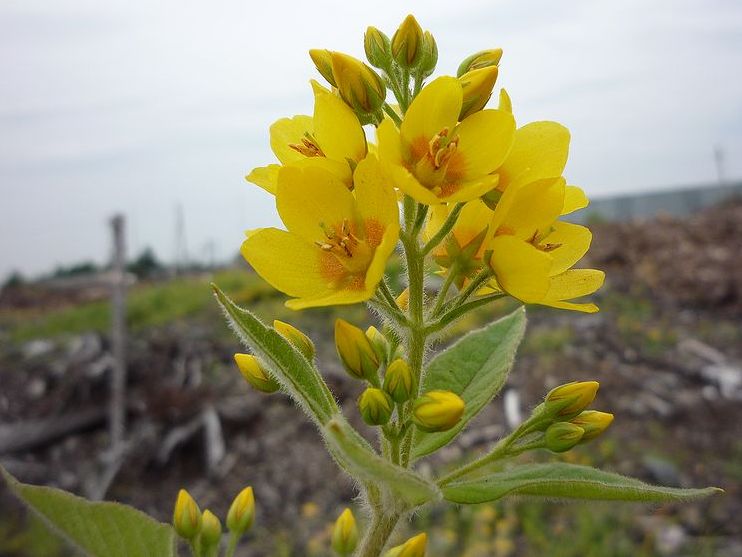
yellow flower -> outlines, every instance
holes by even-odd
[[[315,97],[314,116],[300,115],[276,121],[270,128],[270,145],[280,163],[253,169],[245,179],[276,195],[278,174],[282,164],[301,167],[320,167],[333,174],[348,187],[352,187],[352,179],[353,167],[366,156],[367,148],[365,134],[355,113],[343,100],[316,82],[311,81]]]
[[[454,77],[440,77],[424,87],[411,104],[399,129],[388,119],[384,120],[377,130],[379,156],[393,183],[404,193],[423,203],[431,205],[453,201],[468,201],[483,195],[497,186],[498,175],[493,173],[504,161],[511,147],[515,126],[512,114],[499,110],[481,110],[457,123],[463,101],[462,84]]]
[[[546,178],[508,189],[496,206],[489,233],[493,238],[487,241],[486,249],[492,254],[488,262],[495,275],[495,280],[490,284],[494,289],[502,291],[526,303],[534,303],[558,308],[591,313],[599,310],[593,303],[574,303],[569,300],[591,294],[602,286],[604,279],[604,272],[592,269],[570,269],[573,265],[583,257],[591,244],[592,235],[586,227],[556,220],[565,209],[565,182],[563,178]]]
[[[358,164],[354,174],[355,191],[351,192],[331,173],[316,167],[283,167],[279,175],[276,200],[279,214],[289,231],[270,228],[249,232],[241,250],[244,257],[260,275],[275,288],[295,298],[285,304],[292,309],[363,302],[371,297],[383,275],[385,265],[399,238],[399,213],[395,193],[382,174],[378,161],[371,155]]]

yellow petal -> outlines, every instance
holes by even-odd
[[[570,300],[591,294],[598,290],[604,283],[605,275],[603,271],[592,269],[572,269],[558,275],[551,277],[548,291],[543,300],[554,301]]]
[[[511,148],[515,131],[515,122],[511,113],[499,110],[483,110],[473,114],[465,119],[456,129],[455,134],[459,140],[456,154],[463,158],[463,179],[469,180],[489,174],[498,168],[505,160]]]
[[[355,113],[342,99],[317,84],[312,81],[315,96],[314,117],[313,121],[315,138],[326,157],[340,161],[350,160],[358,162],[366,155],[366,140],[364,131]]]
[[[508,188],[503,195],[495,209],[492,226],[493,233],[502,227],[506,233],[513,234],[522,239],[530,239],[535,234],[549,227],[559,217],[563,205],[565,182],[563,178],[550,178],[529,183],[519,187]]]
[[[355,206],[353,196],[346,186],[333,175],[322,168],[311,166],[302,168],[294,167],[282,167],[279,173],[276,202],[279,215],[289,231],[308,242],[323,241],[326,237],[322,226],[330,230],[335,226],[341,225],[344,219],[353,219]]]
[[[319,248],[288,232],[273,228],[267,228],[251,232],[240,248],[242,255],[261,277],[277,289],[289,295],[298,297],[326,295],[330,292],[328,281],[321,276],[319,264]]]
[[[467,202],[478,198],[497,187],[499,178],[496,174],[482,176],[477,179],[471,180],[461,184],[446,195],[441,195],[441,200],[447,202]],[[451,189],[450,186],[446,189]]]
[[[374,293],[379,283],[384,275],[386,264],[397,243],[399,232],[398,224],[397,227],[389,226],[385,231],[381,243],[376,249],[372,260],[367,271],[365,279],[365,292],[366,296],[363,300],[369,299]]]
[[[513,112],[511,99],[509,95],[506,90],[502,88],[499,95],[499,102],[498,109],[504,111],[511,113]]]
[[[500,287],[512,296],[526,303],[538,303],[544,298],[549,289],[550,283],[549,273],[552,263],[552,258],[548,254],[513,236],[503,235],[495,238],[489,246],[492,251],[490,263]]]
[[[402,164],[401,145],[401,141],[400,134],[394,123],[389,119],[384,119],[377,129],[378,152],[380,160],[394,164]]]
[[[424,87],[412,102],[405,115],[401,128],[401,136],[408,145],[417,139],[423,138],[426,143],[434,136],[447,127],[451,132],[457,123],[462,104],[463,95],[461,85],[456,78],[445,76],[436,79]]]
[[[347,161],[342,161],[331,159],[324,157],[306,157],[302,160],[291,164],[291,166],[302,168],[311,167],[321,168],[327,171],[333,175],[344,184],[347,188],[351,188],[353,184],[353,174]]]
[[[392,164],[384,164],[384,169],[391,179],[392,183],[401,191],[421,203],[429,205],[434,205],[445,202],[438,197],[430,190],[424,186],[405,168],[401,166]]]
[[[562,309],[587,313],[595,313],[599,311],[598,306],[593,303],[576,303],[561,301],[544,301],[541,305]]]
[[[555,122],[544,121],[530,123],[516,130],[514,136],[513,146],[507,159],[497,172],[502,176],[499,188],[504,191],[511,183],[524,183],[540,179],[561,176],[567,161],[569,148],[570,136],[568,129]]]
[[[588,207],[589,201],[584,191],[580,188],[576,186],[568,185],[565,190],[564,206],[561,214],[566,215],[583,208]]]
[[[339,305],[345,305],[359,303],[369,299],[373,292],[369,294],[364,290],[339,290],[333,291],[323,296],[312,296],[292,299],[286,301],[285,306],[294,310],[298,310],[316,307],[321,307]]]
[[[267,166],[254,168],[245,178],[248,181],[262,188],[275,196],[276,191],[278,172],[281,166],[276,164],[272,164]]]
[[[306,157],[288,146],[292,144],[300,144],[307,133],[311,134],[313,130],[312,117],[304,115],[299,115],[292,118],[283,118],[275,122],[270,128],[270,142],[273,152],[282,164],[289,164],[303,159]]]
[[[558,221],[553,224],[553,231],[546,236],[542,243],[558,246],[549,252],[553,258],[553,265],[550,273],[552,276],[560,274],[569,269],[583,257],[588,250],[592,239],[592,234],[588,228],[580,225]]]
[[[355,194],[358,210],[362,219],[367,222],[372,220],[384,228],[389,227],[399,229],[399,208],[396,195],[381,167],[380,163],[373,155],[369,155],[358,164],[354,173]]]

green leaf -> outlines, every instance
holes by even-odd
[[[421,392],[438,389],[452,391],[461,397],[466,403],[465,412],[460,422],[453,428],[445,432],[427,433],[417,430],[413,442],[412,455],[414,459],[430,454],[449,443],[499,392],[504,384],[513,363],[516,351],[525,331],[526,322],[525,311],[523,306],[503,318],[468,334],[447,349],[433,358],[428,365]]]
[[[272,375],[292,397],[296,403],[308,413],[320,426],[326,423],[338,410],[337,403],[316,367],[284,338],[272,328],[265,325],[250,312],[238,306],[217,287],[212,284],[217,300],[223,309],[228,320],[237,334],[252,351],[265,364]]]
[[[138,510],[121,504],[109,502],[92,502],[55,488],[28,485],[19,482],[0,466],[0,473],[13,493],[31,509],[38,514],[51,531],[77,549],[79,554],[92,557],[167,557],[175,555],[175,533],[170,525],[158,522]]]
[[[357,480],[370,481],[386,486],[394,496],[399,498],[408,506],[415,507],[440,498],[440,492],[436,485],[411,470],[396,465],[378,455],[370,446],[347,422],[342,415],[336,415],[323,429],[323,433],[328,443],[331,452],[345,470]]]
[[[574,465],[565,463],[549,463],[523,465],[504,472],[498,472],[478,479],[451,483],[443,488],[444,498],[455,503],[466,504],[475,504],[497,500],[507,495],[524,495],[557,498],[597,500],[613,500],[647,502],[660,502],[689,500],[720,493],[721,489],[711,487],[702,489],[685,489],[664,487],[647,484],[639,480],[585,466]]]

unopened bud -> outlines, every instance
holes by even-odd
[[[580,442],[585,442],[594,439],[604,432],[611,424],[614,418],[613,414],[594,410],[588,410],[582,412],[569,422],[580,427],[585,431]]]
[[[309,52],[310,57],[314,63],[317,70],[333,87],[337,87],[333,73],[331,51],[324,49],[311,49]]]
[[[467,72],[487,67],[498,66],[502,56],[503,52],[501,48],[495,48],[478,52],[464,59],[457,70],[457,77],[461,77]]]
[[[408,311],[410,294],[409,288],[405,288],[397,297],[395,300],[399,308],[404,311]]]
[[[362,330],[342,319],[337,319],[335,323],[335,341],[337,352],[347,372],[356,379],[366,379],[378,383],[377,374],[380,364],[380,360],[369,339]]]
[[[415,391],[415,380],[409,367],[406,361],[401,359],[397,359],[389,364],[385,373],[383,385],[384,390],[388,393],[395,402],[400,403],[405,402],[411,398]]]
[[[380,361],[388,361],[389,343],[385,336],[377,329],[373,326],[369,326],[365,332],[365,334]]]
[[[512,102],[510,97],[506,90],[502,88],[499,94],[499,100],[498,109],[512,114]]]
[[[343,100],[357,112],[363,114],[373,114],[380,110],[386,96],[386,87],[382,79],[373,69],[354,57],[339,52],[331,52],[332,69],[339,93]]]
[[[254,388],[259,391],[269,394],[277,391],[281,386],[269,375],[256,357],[250,354],[236,353],[234,359],[244,379]]]
[[[462,120],[468,116],[483,109],[491,97],[492,93],[498,74],[498,69],[496,65],[484,68],[478,69],[468,72],[459,78],[463,92],[463,97],[462,108],[458,120]]]
[[[310,338],[297,328],[287,323],[275,319],[273,324],[276,331],[287,340],[309,360],[311,361],[314,357],[316,350],[314,344]]]
[[[194,538],[200,533],[202,522],[202,514],[196,502],[185,489],[180,489],[175,504],[173,516],[173,525],[176,532],[181,537],[189,540]]]
[[[459,422],[465,410],[465,402],[457,395],[450,391],[435,390],[425,393],[413,402],[413,421],[420,430],[428,432],[436,432],[449,430]]]
[[[391,44],[390,40],[385,34],[375,27],[369,25],[364,36],[364,47],[367,58],[372,65],[378,68],[383,69],[388,68],[391,62]]]
[[[597,381],[588,381],[584,382],[572,382],[557,387],[549,392],[546,397],[545,402],[547,411],[555,411],[555,416],[562,419],[567,420],[577,415],[591,404],[595,398],[599,385]]]
[[[365,390],[361,395],[358,401],[359,412],[365,423],[369,425],[383,425],[387,423],[391,417],[393,410],[393,402],[390,396],[381,389],[370,387]]]
[[[229,531],[240,536],[250,529],[254,521],[255,515],[255,501],[252,487],[245,487],[234,499],[227,514],[226,525]]]
[[[571,449],[579,443],[585,433],[583,429],[579,426],[569,422],[555,422],[546,429],[544,439],[546,448],[554,452],[559,453],[567,451]]]
[[[202,525],[200,535],[201,544],[203,549],[208,551],[210,549],[218,545],[221,539],[222,533],[222,526],[220,520],[208,509],[203,512],[202,521]]]
[[[402,68],[411,69],[418,65],[422,55],[423,38],[423,30],[412,14],[406,17],[392,37],[391,44],[391,49],[393,57]]]
[[[384,557],[424,557],[426,552],[427,540],[427,536],[424,532],[411,538],[404,543],[391,549],[384,554]]]
[[[358,543],[358,531],[356,521],[350,509],[346,508],[341,514],[336,521],[333,528],[331,545],[334,551],[341,556],[346,556],[352,554]]]
[[[429,31],[425,31],[423,35],[423,42],[421,59],[419,65],[419,71],[423,78],[430,76],[434,71],[436,67],[438,59],[438,51],[437,44],[433,36]]]

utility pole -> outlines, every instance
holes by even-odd
[[[182,205],[180,203],[176,206],[175,239],[175,274],[179,275],[188,267],[188,257],[186,239],[186,235],[185,222]]]
[[[121,215],[115,215],[111,220],[113,239],[112,284],[112,312],[111,335],[113,359],[113,365],[110,383],[110,406],[109,425],[111,448],[112,453],[118,452],[123,443],[125,434],[126,402],[126,274],[125,218]]]

